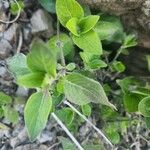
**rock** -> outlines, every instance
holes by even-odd
[[[15,43],[13,42],[17,40],[17,32],[19,25],[16,23],[14,23],[14,24],[10,26],[8,30],[4,32],[3,37],[3,38],[12,43]]]
[[[52,24],[52,17],[46,12],[40,9],[35,12],[34,13],[31,19],[32,31],[33,34],[42,33],[43,36],[45,37],[49,37],[53,35],[54,31]]]
[[[8,41],[4,39],[0,40],[0,59],[4,60],[5,59],[8,57],[9,57],[10,53],[12,49],[12,47]]]
[[[54,136],[51,132],[47,131],[43,131],[41,135],[38,137],[38,141],[41,143],[50,142],[52,141]]]
[[[0,66],[0,77],[5,78],[5,77],[7,73],[6,67],[2,66]]]
[[[31,30],[30,23],[29,25],[23,28],[23,37],[25,42],[30,43],[31,41],[32,36],[31,35]]]
[[[29,89],[28,89],[24,87],[20,87],[20,85],[17,89],[16,94],[18,96],[27,97],[28,95]]]
[[[27,134],[25,127],[19,134],[18,132],[18,136],[11,139],[10,142],[11,147],[14,148],[27,140],[28,137]]]

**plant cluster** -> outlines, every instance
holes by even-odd
[[[24,87],[35,89],[36,92],[31,95],[28,100],[25,107],[24,114],[25,123],[31,141],[34,141],[40,133],[45,127],[50,113],[54,118],[58,117],[67,127],[70,130],[76,133],[84,118],[79,117],[75,112],[81,111],[84,116],[89,117],[92,113],[94,106],[90,103],[96,103],[99,115],[107,125],[107,127],[102,128],[113,144],[118,144],[120,141],[120,136],[127,132],[127,128],[138,122],[138,119],[133,119],[122,115],[122,110],[126,110],[127,113],[139,112],[143,115],[148,126],[149,126],[150,116],[149,106],[150,104],[150,88],[148,82],[144,82],[133,77],[119,78],[121,73],[125,71],[126,67],[124,63],[118,59],[121,54],[128,55],[128,49],[136,45],[137,44],[136,39],[132,34],[128,35],[123,31],[123,28],[118,18],[113,16],[109,16],[101,13],[93,16],[88,9],[82,8],[78,2],[74,0],[56,0],[56,10],[55,7],[55,1],[51,0],[39,0],[42,6],[48,11],[52,13],[56,12],[58,20],[57,23],[57,35],[52,37],[47,41],[45,42],[39,39],[34,39],[31,45],[30,53],[26,56],[20,52],[7,60],[7,63],[16,80],[17,84]],[[116,52],[115,58],[109,59],[113,52],[107,49],[107,46],[112,44],[114,42],[119,43],[120,47]],[[65,28],[69,34],[60,32],[60,28]],[[113,87],[108,81],[115,82],[115,90]],[[78,107],[74,110],[70,104],[72,103]],[[109,96],[112,100],[111,103],[108,99]],[[146,56],[149,63],[150,57]],[[61,141],[65,142],[66,139],[61,139]],[[58,23],[60,22],[62,26]]]

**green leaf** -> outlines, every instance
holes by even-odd
[[[107,67],[107,65],[104,61],[100,60],[99,56],[98,55],[94,55],[90,53],[84,52],[80,52],[80,55],[83,60],[83,61],[86,66],[85,66],[87,70],[88,68],[86,67],[89,67],[91,69],[98,69]]]
[[[68,56],[69,60],[71,56],[72,58],[72,56],[74,52],[74,47],[72,39],[66,34],[63,33],[59,35],[61,36],[59,37],[61,42],[63,46],[62,48],[64,53],[64,56]],[[57,47],[58,38],[57,36],[53,36],[48,42],[48,44],[51,50],[55,51],[57,54],[58,59],[60,59],[60,48]]]
[[[12,72],[15,77],[18,78],[20,76],[30,73],[30,70],[28,69],[26,57],[24,54],[20,53],[17,54],[13,56],[14,57],[9,58],[6,60],[8,67],[10,71],[11,72]]]
[[[144,117],[144,120],[148,129],[150,129],[150,117]]]
[[[127,77],[123,79],[120,79],[116,80],[117,84],[121,87],[122,91],[124,94],[129,93],[130,93],[130,92],[132,88],[132,86],[136,86],[134,85],[138,86],[139,84],[136,80],[135,78],[131,77]]]
[[[13,15],[17,15],[19,10],[19,9],[20,6],[21,10],[22,11],[25,7],[25,5],[23,1],[21,0],[17,1],[18,3],[18,4],[14,2],[12,4],[11,2],[10,11]],[[19,3],[19,7],[18,8],[18,5]]]
[[[9,104],[12,102],[12,98],[10,96],[5,94],[6,93],[0,92],[0,105]]]
[[[60,78],[57,84],[57,92],[59,92],[61,94],[65,93],[64,92],[64,82],[63,78]]]
[[[65,27],[67,22],[72,18],[76,18],[80,19],[81,18],[84,16],[84,12],[82,8],[79,3],[75,0],[56,0],[56,11],[58,18],[63,26]]]
[[[66,67],[67,70],[72,71],[76,68],[76,64],[74,63],[69,63]]]
[[[32,70],[30,71],[37,72],[42,72],[47,73],[52,76],[55,77],[56,75],[56,52],[52,51],[48,46],[47,44],[40,40],[37,39],[32,42],[32,43],[30,52],[27,57],[27,61],[28,67]]]
[[[127,112],[134,112],[138,111],[138,105],[141,100],[141,99],[138,95],[134,94],[125,94],[123,99],[125,108]]]
[[[59,137],[60,142],[61,141],[63,148],[63,150],[76,150],[76,147],[74,143],[73,143],[68,139],[63,137]]]
[[[114,61],[112,65],[112,70],[117,71],[119,73],[124,72],[126,68],[124,64],[120,61]]]
[[[67,125],[70,125],[72,122],[74,118],[74,113],[71,108],[63,108],[59,110],[58,110],[55,112],[58,117]]]
[[[142,99],[139,104],[138,106],[138,110],[142,113],[142,115],[146,117],[150,117],[150,97],[145,97],[147,98]]]
[[[41,5],[42,5],[44,9],[51,13],[55,13],[56,12],[55,7],[56,0],[38,0]]]
[[[96,81],[92,79],[86,77],[80,74],[74,73],[71,74],[66,76],[64,80],[64,91],[65,95],[69,101],[70,101],[76,104],[80,105],[84,105],[91,102],[103,104],[109,106],[113,108],[115,108],[116,107],[109,102],[107,97],[104,91],[102,86]]]
[[[93,29],[96,24],[98,21],[100,17],[96,15],[91,15],[86,17],[82,19],[81,19],[78,26],[79,26],[79,32],[82,34],[86,33],[92,29]]]
[[[41,72],[36,72],[38,73],[32,73],[19,77],[17,81],[18,84],[24,87],[31,88],[41,87],[44,80],[45,74]]]
[[[148,65],[148,69],[150,72],[150,55],[146,55],[146,57]]]
[[[132,93],[143,96],[144,97],[148,97],[150,94],[150,89],[149,88],[137,87],[137,88],[131,91]]]
[[[91,115],[92,109],[91,111],[91,106],[88,104],[84,105],[81,106],[82,112],[84,115],[89,117]]]
[[[66,27],[67,27],[69,31],[72,31],[70,32],[76,36],[79,36],[78,29],[78,19],[76,18],[72,18],[67,22]]]
[[[19,118],[19,115],[17,111],[13,108],[9,106],[3,106],[4,114],[4,115],[6,118],[7,119],[11,122],[13,123],[17,123]]]
[[[32,141],[34,141],[36,138],[45,127],[47,122],[48,117],[50,113],[52,106],[52,100],[50,94],[51,93],[46,93],[38,92],[33,94],[32,94],[28,100],[26,105],[25,108],[24,114],[25,120],[25,124],[27,128],[28,133],[31,140]]]
[[[101,15],[101,21],[99,21],[95,27],[95,30],[99,36],[101,40],[106,40],[112,42],[119,42],[121,43],[123,39],[124,32],[123,31],[123,27],[118,17],[114,16],[107,15],[103,14],[105,15]]]
[[[102,53],[102,47],[101,42],[97,34],[97,33],[92,30],[84,34],[79,37],[75,36],[76,35],[72,35],[72,38],[75,44],[85,52],[86,52],[97,55],[101,55]]]
[[[1,106],[0,108],[0,119],[4,116],[4,112]],[[0,128],[1,128],[1,127],[0,126]]]
[[[114,131],[110,132],[108,130],[107,135],[110,139],[113,144],[118,144],[120,141],[120,137],[119,133],[115,131],[113,132]]]
[[[126,48],[128,48],[133,47],[137,45],[137,41],[136,40],[135,35],[131,34],[127,36],[126,35],[123,43],[123,47]]]

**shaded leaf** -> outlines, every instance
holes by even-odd
[[[145,97],[147,98],[142,99],[139,104],[138,106],[138,110],[142,113],[142,115],[146,117],[150,117],[150,97]]]
[[[54,13],[56,12],[55,7],[56,0],[38,0],[41,5],[49,12]]]
[[[74,52],[74,47],[72,39],[66,34],[62,33],[59,37],[63,47],[62,47],[64,54],[64,56],[68,56],[67,58],[71,59],[70,58],[70,56],[71,58]],[[57,36],[53,36],[48,42],[48,44],[51,50],[55,51],[57,54],[58,59],[60,59],[60,48],[57,47],[58,38]]]
[[[0,105],[9,104],[12,102],[12,98],[8,95],[3,92],[0,92]]]
[[[28,67],[32,70],[30,71],[37,72],[41,72],[48,73],[48,74],[53,76],[54,78],[56,74],[56,52],[55,52],[51,50],[50,49],[47,44],[40,40],[37,39],[32,42],[32,43],[30,52],[27,57],[27,61]]]
[[[58,110],[55,112],[56,114],[61,120],[62,121],[67,125],[70,125],[72,122],[74,118],[74,113],[71,108],[63,108],[59,110]]]
[[[6,118],[7,119],[11,122],[13,123],[17,123],[19,118],[19,115],[17,111],[13,108],[9,106],[3,106],[4,114],[4,115]]]
[[[100,17],[97,15],[90,15],[86,17],[82,19],[81,19],[78,26],[79,26],[79,32],[82,34],[86,33],[92,29],[93,29],[96,24],[98,21]]]
[[[72,31],[70,32],[76,36],[79,36],[78,29],[78,19],[76,18],[72,18],[67,22],[66,26],[69,31]]]
[[[26,57],[24,54],[20,53],[17,54],[12,57],[7,59],[6,61],[9,69],[13,74],[16,78],[17,78],[22,75],[24,75],[30,73],[30,70],[28,69]]]
[[[17,81],[18,84],[24,87],[32,88],[41,87],[44,80],[45,74],[40,72],[36,73],[32,73],[19,77]]]

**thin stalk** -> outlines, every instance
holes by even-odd
[[[124,49],[124,48],[125,47],[121,46],[118,51],[116,55],[112,61],[112,62],[116,61]]]
[[[60,57],[62,66],[65,67],[66,65],[64,55],[63,48],[63,44],[60,39],[60,24],[58,18],[57,21],[57,46],[60,50]]]
[[[15,4],[16,3],[18,7],[18,13],[16,17],[11,21],[8,21],[0,20],[0,23],[9,24],[13,23],[17,21],[21,13],[21,8],[18,2],[16,1],[18,0],[14,0]]]
[[[66,133],[75,144],[78,148],[80,150],[84,150],[77,140],[75,138],[67,128],[62,122],[56,115],[55,113],[51,113],[52,116],[61,127]]]
[[[109,144],[112,149],[113,147],[112,143],[108,140],[108,138],[102,133],[103,132],[99,129],[91,122],[82,114],[73,106],[68,102],[66,101],[64,101],[64,104],[68,105],[70,108],[80,116],[91,126],[98,132],[101,137],[103,137],[104,140]]]

